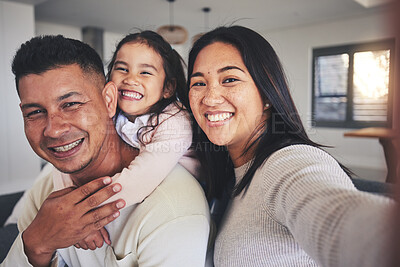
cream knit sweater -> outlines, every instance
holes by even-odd
[[[389,245],[387,241],[390,231],[388,216],[395,203],[390,199],[359,191],[354,187],[351,181],[332,157],[320,149],[305,145],[294,145],[282,149],[272,154],[256,172],[246,193],[232,199],[229,203],[215,243],[214,260],[215,266],[239,267],[248,266],[341,266],[345,267],[374,266],[386,266]],[[237,183],[243,177],[249,164],[235,169]]]

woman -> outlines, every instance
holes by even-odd
[[[206,34],[195,43],[189,55],[188,78],[190,107],[198,124],[194,136],[195,145],[200,154],[207,181],[209,198],[218,197],[227,192],[232,194],[216,238],[214,254],[214,266],[384,266],[385,254],[387,217],[393,203],[385,198],[357,191],[346,173],[334,159],[308,138],[290,95],[287,83],[279,59],[271,46],[262,36],[251,30],[240,26],[218,28]]]

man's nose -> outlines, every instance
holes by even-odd
[[[207,88],[205,92],[204,99],[203,97],[202,103],[209,106],[215,106],[220,104],[224,102],[223,91],[221,87],[217,84],[210,84]]]
[[[46,127],[44,131],[44,135],[48,137],[54,138],[58,138],[62,136],[65,132],[69,131],[70,127],[69,125],[63,118],[60,114],[49,114],[47,119],[47,123]]]

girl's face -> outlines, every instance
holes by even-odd
[[[207,46],[201,50],[196,59],[190,79],[190,88],[189,95],[190,105],[196,120],[211,142],[221,146],[227,146],[230,155],[235,166],[239,166],[245,163],[248,159],[242,158],[241,156],[248,142],[255,130],[266,118],[266,114],[262,98],[250,74],[243,61],[240,53],[234,46],[220,42],[216,42]]]
[[[148,109],[164,97],[169,97],[168,93],[164,92],[164,88],[165,72],[163,66],[163,61],[160,55],[146,44],[138,43],[125,43],[117,53],[116,59],[111,74],[111,79],[116,85],[118,89],[118,106],[132,122],[137,116],[145,114],[150,110]]]

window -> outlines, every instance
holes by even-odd
[[[376,42],[313,49],[313,69],[312,100],[313,120],[315,126],[328,127],[354,128],[371,127],[379,126],[384,127],[391,127],[392,97],[392,86],[394,59],[394,39],[389,39]]]

